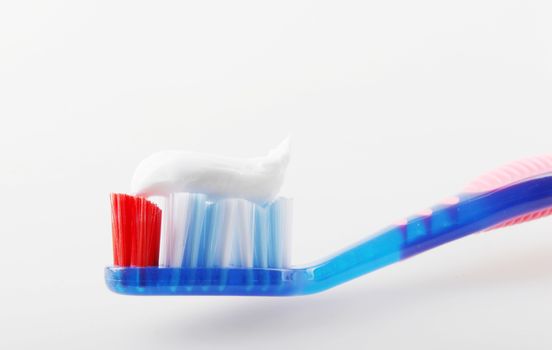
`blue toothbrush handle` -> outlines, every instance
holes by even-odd
[[[440,204],[423,214],[412,217],[404,222],[392,226],[359,244],[304,270],[309,277],[308,282],[304,284],[304,293],[314,293],[330,288],[367,273],[467,235],[485,230],[514,218],[544,210],[552,207],[552,175],[528,180],[489,192],[476,194],[462,194],[458,196],[458,202],[454,204]]]

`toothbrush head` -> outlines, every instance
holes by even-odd
[[[112,290],[127,294],[261,294],[265,295],[289,293],[300,279],[301,271],[289,269],[289,245],[291,229],[291,199],[280,198],[263,206],[244,199],[211,199],[204,194],[186,193],[175,193],[165,197],[152,198],[156,203],[141,197],[119,194],[111,194],[113,230],[114,266],[106,268],[106,281]]]

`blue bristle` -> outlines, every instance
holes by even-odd
[[[209,248],[211,240],[210,236],[212,231],[212,222],[214,207],[213,203],[208,203],[206,207],[204,220],[202,224],[201,236],[200,239],[201,243],[199,247],[199,250],[194,253],[198,256],[198,266],[203,267],[207,267],[207,252]]]
[[[206,211],[206,196],[199,194],[194,194],[192,197],[192,204],[191,208],[192,212],[190,216],[188,232],[182,266],[197,267],[199,264],[199,258],[200,246],[202,237],[203,223],[205,221]]]

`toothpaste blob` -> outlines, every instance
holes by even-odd
[[[264,157],[246,158],[236,158],[184,151],[165,151],[156,153],[143,160],[136,169],[131,184],[131,192],[137,195],[144,196],[166,195],[178,192],[202,193],[214,198],[241,198],[263,204],[273,201],[279,193],[290,157],[290,141],[288,137]]]

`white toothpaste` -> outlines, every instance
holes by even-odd
[[[215,198],[241,198],[263,204],[273,201],[277,196],[282,185],[290,154],[290,142],[288,137],[264,157],[248,158],[237,158],[183,151],[165,151],[156,153],[143,160],[136,169],[131,184],[131,190],[134,194],[146,196],[165,195],[178,192],[202,193]]]

